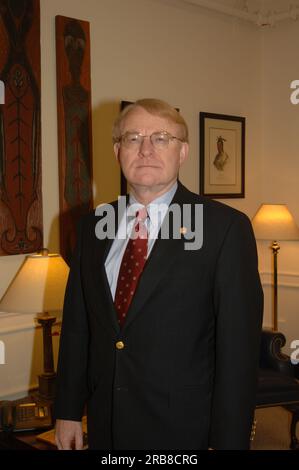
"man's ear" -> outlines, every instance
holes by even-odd
[[[186,159],[187,159],[189,152],[189,144],[187,142],[183,142],[181,145],[180,154],[180,164],[181,166]]]
[[[119,156],[120,146],[119,142],[116,142],[113,147],[115,156],[118,162],[119,162]]]

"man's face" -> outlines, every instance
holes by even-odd
[[[114,152],[121,166],[123,172],[130,185],[134,187],[147,187],[159,192],[170,187],[177,177],[180,166],[186,158],[188,154],[188,144],[179,141],[175,139],[170,140],[168,147],[161,149],[155,149],[149,138],[145,138],[141,144],[135,148],[129,148],[119,142],[114,145]],[[121,136],[127,132],[135,132],[149,137],[153,132],[165,131],[174,136],[181,138],[182,131],[179,125],[172,122],[164,118],[156,116],[150,114],[141,107],[138,107],[131,111],[123,121],[121,127]]]

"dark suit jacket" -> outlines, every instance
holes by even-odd
[[[87,402],[89,446],[95,449],[205,449],[209,446],[219,449],[248,449],[254,408],[263,298],[257,267],[256,245],[250,222],[244,214],[218,202],[203,198],[189,191],[180,182],[172,203],[180,204],[203,204],[203,247],[196,251],[184,250],[185,239],[157,239],[146,264],[122,330],[118,326],[117,317],[105,271],[104,264],[113,240],[98,240],[95,235],[95,226],[99,219],[94,213],[82,220],[75,254],[66,291],[58,368],[57,393],[55,405],[55,418],[80,420]],[[116,344],[119,340],[124,343],[124,349],[117,349]]]

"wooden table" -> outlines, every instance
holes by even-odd
[[[53,446],[40,441],[36,439],[36,436],[42,432],[40,431],[12,432],[0,432],[0,449],[3,450],[53,450],[57,449]]]

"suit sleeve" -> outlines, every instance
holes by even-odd
[[[251,427],[254,414],[258,364],[263,311],[263,293],[258,272],[256,244],[250,221],[244,214],[238,214],[231,224],[226,234],[219,256],[216,270],[214,298],[216,317],[216,327],[215,374],[210,439],[210,447],[217,449],[249,449]]]
[[[88,341],[89,335],[86,309],[81,281],[81,263],[82,241],[83,222],[81,221],[78,228],[77,245],[74,252],[65,294],[62,325],[58,359],[56,388],[54,408],[54,414],[56,419],[64,419],[80,421],[82,417],[87,395],[87,371]]]

